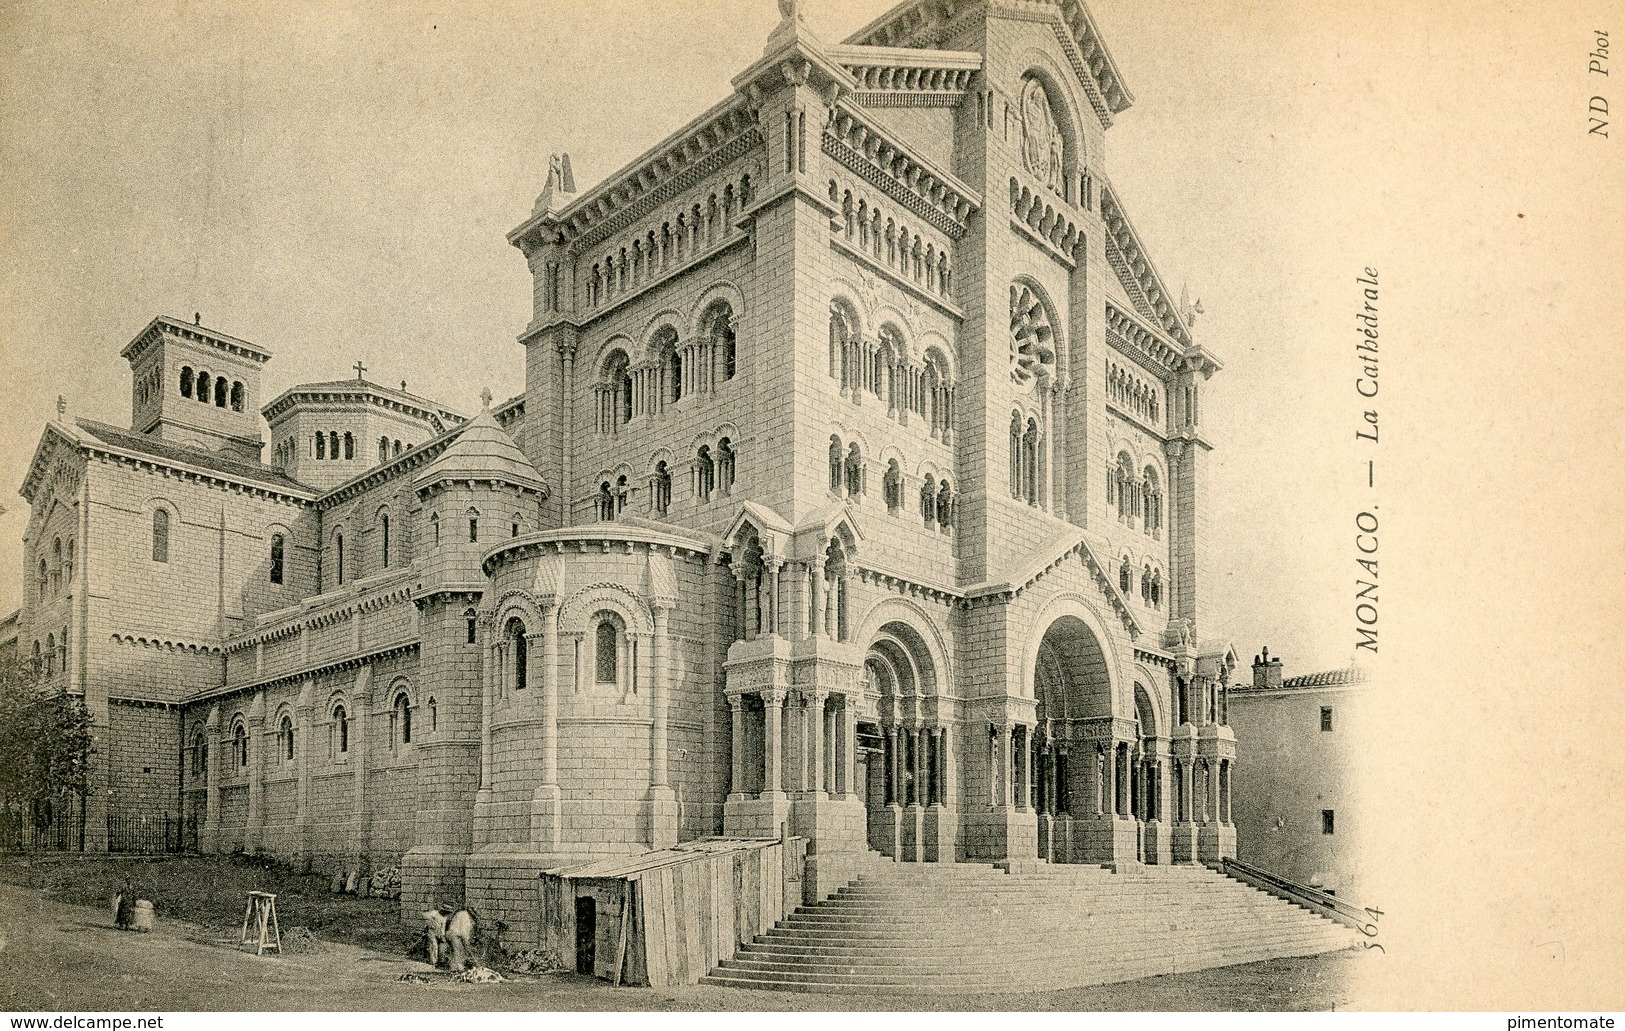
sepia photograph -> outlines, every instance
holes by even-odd
[[[356,1013],[619,1011],[1499,1012],[1599,1020],[1625,1007],[1619,599],[1622,212],[1616,5],[976,0],[132,2],[0,1],[0,471],[0,929],[0,1010],[53,1014]]]

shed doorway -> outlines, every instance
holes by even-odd
[[[576,955],[575,972],[591,976],[595,974],[596,910],[596,900],[591,896],[579,896],[575,899]]]

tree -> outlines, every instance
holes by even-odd
[[[31,661],[15,657],[0,661],[0,804],[13,812],[16,806],[36,811],[40,803],[77,798],[80,803],[92,792],[88,770],[95,750],[92,744],[92,717],[81,699],[62,690],[44,691]]]

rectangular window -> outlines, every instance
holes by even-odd
[[[1320,708],[1320,730],[1323,732],[1331,732],[1333,729],[1333,711],[1331,706],[1324,706]]]
[[[1327,809],[1321,811],[1322,821],[1322,831],[1323,835],[1334,835],[1334,810]]]

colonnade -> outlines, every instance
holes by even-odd
[[[857,752],[857,701],[850,695],[820,691],[798,691],[768,688],[760,691],[727,693],[732,723],[732,760],[730,798],[791,793],[803,798],[845,797],[855,794],[855,764]],[[748,722],[754,708],[751,698],[760,698],[762,717],[761,749],[750,747]]]

